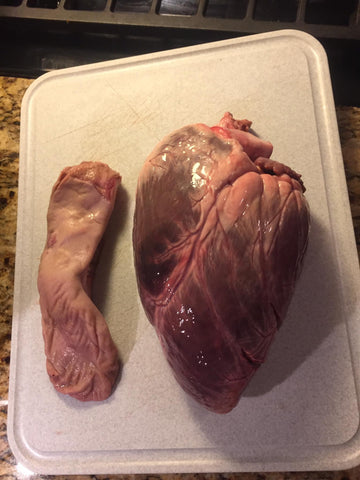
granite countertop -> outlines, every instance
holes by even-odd
[[[5,479],[50,478],[49,476],[32,475],[17,465],[7,443],[6,426],[8,400],[8,385],[14,273],[16,222],[20,120],[20,107],[22,98],[26,90],[33,80],[18,78],[0,77],[0,209],[1,213],[0,230],[0,456],[0,476]],[[360,253],[360,108],[337,106],[337,115],[354,227],[358,253]],[[170,480],[186,480],[192,478],[214,480],[227,479],[260,480],[298,480],[302,479],[315,480],[360,480],[360,466],[351,470],[335,472],[275,473],[223,474],[143,475],[96,476],[100,478],[119,478],[131,480],[148,478]],[[87,480],[96,477],[83,475],[76,478]],[[69,478],[63,476],[57,478]]]

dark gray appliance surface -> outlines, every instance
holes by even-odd
[[[327,52],[336,104],[360,106],[360,0],[0,0],[0,75],[21,76],[35,78],[44,73],[51,70],[197,44],[211,41],[288,28],[302,30],[318,38]]]

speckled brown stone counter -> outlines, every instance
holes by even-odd
[[[0,477],[4,479],[47,478],[70,478],[32,475],[17,465],[7,443],[6,428],[11,325],[14,274],[17,194],[18,164],[20,121],[20,107],[23,94],[32,81],[27,79],[0,77]],[[358,250],[360,254],[360,109],[351,107],[337,107],[337,113],[350,201]],[[82,480],[116,478],[138,480],[150,479],[175,480],[201,479],[214,480],[227,479],[250,480],[360,480],[360,466],[349,471],[325,472],[250,474],[212,474],[154,475],[82,476],[70,477]]]

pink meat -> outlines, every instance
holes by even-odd
[[[61,173],[52,190],[47,217],[47,242],[41,258],[38,276],[38,286],[42,319],[43,336],[45,344],[46,364],[48,374],[56,390],[83,401],[94,400],[98,401],[106,399],[111,393],[120,369],[118,352],[103,316],[90,299],[94,257],[113,209],[117,190],[121,177],[106,165],[98,162],[84,162],[79,165],[65,168]]]
[[[155,328],[168,361],[180,385],[195,399],[211,411],[225,413],[233,409],[256,370],[264,361],[270,345],[285,316],[300,270],[308,239],[309,212],[300,175],[281,163],[271,160],[272,145],[254,136],[249,130],[251,122],[234,120],[228,112],[216,127],[210,128],[202,124],[187,126],[169,135],[155,147],[142,168],[138,181],[133,236],[135,265],[140,295],[146,314]]]

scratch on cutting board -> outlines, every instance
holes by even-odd
[[[42,142],[39,142],[40,146],[51,142],[54,140],[56,140],[81,130],[88,128],[90,125],[94,125],[98,123],[102,122],[107,118],[112,116],[114,112],[111,112],[106,114],[101,117],[89,122],[87,122],[83,125],[81,125],[73,129],[52,137],[49,139]]]
[[[142,124],[153,137],[158,141],[162,140],[161,139],[149,126],[149,124],[145,121],[148,117],[143,116],[145,115],[140,115],[139,113],[134,107],[128,100],[126,96],[123,95],[118,91],[107,81],[106,80],[106,85],[114,92],[116,96],[120,97],[121,99],[128,107],[134,114],[136,117],[138,122]],[[132,124],[137,123],[135,120]],[[151,113],[149,113],[150,117]]]

